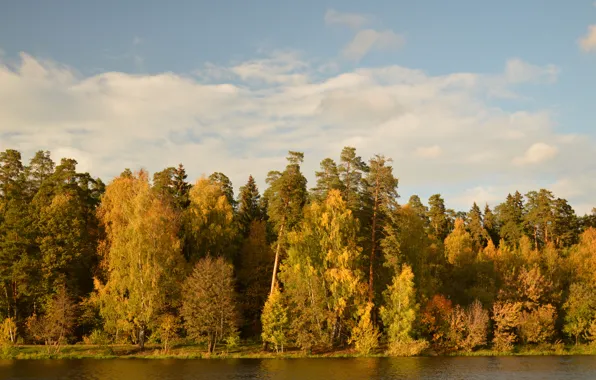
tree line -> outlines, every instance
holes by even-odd
[[[92,344],[129,343],[143,347],[146,342],[159,343],[167,350],[181,340],[204,343],[210,353],[220,344],[236,345],[241,339],[262,342],[265,349],[281,351],[291,346],[308,352],[350,348],[366,354],[381,347],[396,355],[414,355],[430,347],[438,352],[471,351],[485,346],[505,352],[520,344],[541,344],[564,340],[575,343],[596,341],[596,208],[591,215],[578,216],[567,202],[546,189],[510,195],[493,209],[473,204],[468,212],[449,210],[440,194],[431,196],[426,206],[416,194],[401,204],[391,159],[379,154],[365,162],[352,146],[342,149],[339,160],[323,159],[312,189],[301,171],[303,153],[289,151],[286,167],[268,173],[262,195],[251,175],[236,197],[230,179],[219,171],[190,184],[182,164],[153,174],[126,169],[106,186],[102,180],[77,171],[75,159],[63,159],[56,165],[47,151],[38,151],[26,166],[18,150],[0,152],[0,340],[5,344],[46,344],[49,350],[58,350],[61,345],[80,341]]]

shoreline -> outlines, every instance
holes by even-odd
[[[311,359],[366,358],[388,358],[395,357],[382,352],[373,353],[364,355],[349,349],[310,354],[296,350],[287,351],[283,353],[263,352],[258,345],[244,345],[228,351],[224,348],[213,354],[206,353],[204,347],[199,345],[185,346],[175,346],[168,352],[164,352],[160,345],[147,345],[142,352],[137,346],[129,345],[114,345],[110,346],[88,345],[63,345],[59,353],[49,354],[47,346],[37,345],[24,345],[5,348],[0,351],[0,360],[27,360],[110,359],[136,359],[167,360],[178,359],[182,360],[237,359]],[[596,355],[596,345],[583,344],[566,346],[558,345],[547,345],[531,347],[527,346],[520,346],[509,352],[500,352],[487,349],[482,349],[471,352],[455,352],[440,354],[429,351],[413,357],[493,357],[516,356],[592,356]]]

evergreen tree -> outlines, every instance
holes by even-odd
[[[524,232],[523,222],[524,212],[523,196],[517,191],[514,195],[508,194],[505,202],[498,205],[495,210],[496,211],[500,229],[500,238],[504,240],[508,245],[512,246],[517,244],[521,238]]]
[[[474,202],[472,207],[467,215],[467,228],[470,233],[473,243],[475,252],[480,250],[480,249],[484,248],[488,233],[484,228],[483,223],[483,219],[481,211],[477,204]]]
[[[449,233],[449,219],[443,198],[438,194],[434,194],[429,199],[429,206],[428,216],[430,221],[431,231],[430,235],[431,235],[433,239],[439,242],[443,242]]]
[[[377,251],[379,248],[379,240],[382,239],[382,230],[385,222],[386,216],[396,205],[398,179],[393,176],[392,168],[389,164],[392,159],[387,159],[381,155],[377,155],[369,162],[370,168],[366,180],[368,187],[367,191],[370,195],[371,203],[371,216],[370,220],[371,230],[371,242],[369,268],[369,279],[368,302],[374,304],[374,286],[375,270],[378,265],[377,260]]]
[[[269,186],[265,193],[267,208],[269,219],[277,233],[277,239],[271,286],[272,293],[277,281],[277,274],[280,260],[281,248],[284,243],[285,235],[288,232],[300,221],[307,194],[306,187],[307,180],[300,171],[300,165],[303,161],[304,157],[303,153],[290,151],[287,158],[288,164],[283,172],[272,171],[268,175],[267,182]]]
[[[492,211],[488,204],[485,204],[483,224],[484,229],[487,233],[487,240],[492,241],[493,245],[498,243],[499,239],[499,228],[497,220],[495,215]]]
[[[253,221],[263,220],[263,211],[261,207],[260,200],[261,199],[257,185],[252,175],[250,175],[246,184],[240,188],[240,192],[238,198],[238,218],[243,237],[246,237],[249,231],[249,227]]]
[[[365,186],[363,179],[364,175],[369,169],[368,167],[361,157],[356,155],[356,149],[353,147],[344,147],[340,156],[340,162],[338,168],[339,177],[342,183],[342,196],[350,209],[359,217],[358,211],[362,208],[362,196]]]
[[[232,182],[230,180],[226,175],[220,172],[215,172],[208,177],[211,182],[220,186],[228,202],[235,211],[236,208],[236,202],[234,198],[234,194]]]
[[[343,184],[340,179],[338,167],[332,159],[328,158],[322,160],[320,164],[321,170],[314,173],[317,179],[316,187],[312,189],[313,197],[317,200],[321,201],[325,199],[330,191],[334,189],[343,190]]]

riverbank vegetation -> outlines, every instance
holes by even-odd
[[[64,159],[56,166],[48,152],[38,152],[26,166],[17,150],[0,152],[0,341],[4,356],[13,357],[261,357],[383,355],[474,355],[595,353],[596,324],[596,209],[591,215],[577,216],[569,203],[545,189],[509,195],[493,209],[474,203],[468,211],[448,210],[440,194],[431,196],[426,206],[415,194],[404,203],[398,195],[398,182],[389,159],[377,154],[365,163],[352,147],[345,147],[338,161],[324,159],[310,190],[301,169],[304,154],[290,151],[286,168],[268,173],[266,189],[261,195],[251,175],[236,197],[230,179],[219,172],[189,184],[182,164],[154,174],[126,169],[106,185],[99,179],[77,171],[74,159]]]

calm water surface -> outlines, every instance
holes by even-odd
[[[214,380],[233,379],[263,379],[280,380],[285,379],[329,380],[338,379],[486,379],[494,380],[541,379],[596,379],[596,357],[515,357],[389,358],[309,359],[287,359],[283,360],[269,359],[193,360],[151,360],[129,359],[99,360],[44,360],[0,361],[0,379],[119,380],[162,380],[179,379],[183,380],[206,379]]]

